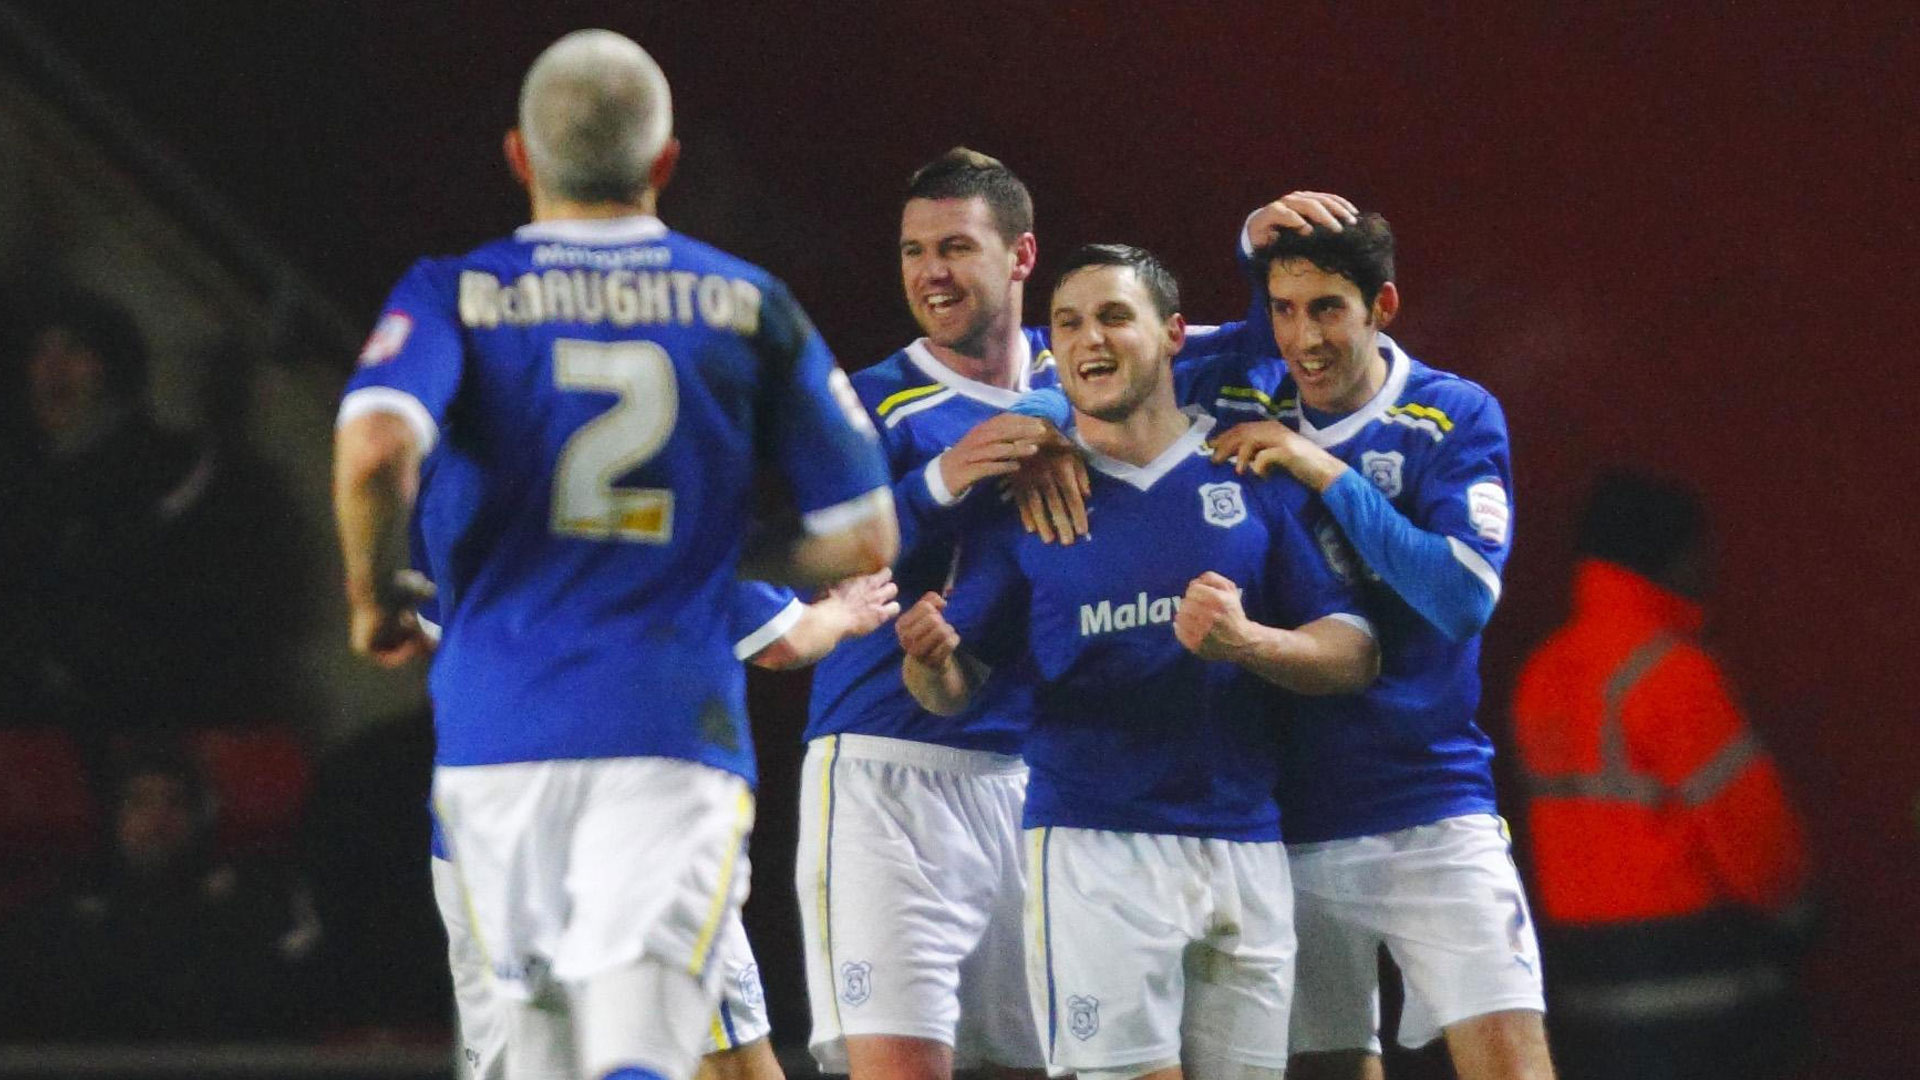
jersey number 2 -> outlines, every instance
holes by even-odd
[[[620,487],[615,482],[657,455],[673,431],[677,416],[677,384],[670,356],[659,345],[648,341],[604,342],[564,339],[554,343],[553,366],[555,385],[566,391],[614,393],[619,398],[612,407],[577,430],[562,447],[555,469],[550,523],[555,534],[588,539],[664,544],[671,540],[674,497],[671,489]]]

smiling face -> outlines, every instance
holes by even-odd
[[[1024,233],[1011,244],[1001,235],[987,201],[979,198],[910,199],[903,209],[899,248],[904,292],[913,316],[931,343],[970,355],[981,355],[994,330],[1018,322],[1018,284],[1032,273],[1034,250],[1032,234]]]
[[[1386,380],[1387,364],[1379,349],[1378,334],[1398,310],[1398,295],[1392,282],[1385,283],[1371,305],[1366,304],[1357,285],[1347,277],[1324,270],[1307,259],[1276,259],[1269,268],[1267,287],[1273,336],[1306,405],[1326,412],[1345,413],[1363,406]]]
[[[1078,412],[1110,423],[1126,419],[1164,385],[1171,396],[1169,360],[1184,339],[1184,321],[1177,312],[1164,319],[1159,315],[1150,292],[1131,267],[1097,265],[1071,272],[1054,291],[1051,316],[1052,347],[1063,390]]]

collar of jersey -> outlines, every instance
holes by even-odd
[[[1191,420],[1190,428],[1146,465],[1135,465],[1117,460],[1087,446],[1076,430],[1073,439],[1088,454],[1090,466],[1115,479],[1145,492],[1187,457],[1199,452],[1216,421],[1199,406],[1186,406],[1180,411]]]
[[[1367,425],[1384,416],[1387,409],[1397,402],[1405,390],[1411,366],[1406,354],[1385,334],[1380,334],[1379,343],[1389,362],[1389,372],[1382,386],[1368,402],[1358,409],[1325,428],[1317,428],[1306,415],[1304,404],[1299,417],[1300,433],[1318,446],[1326,447],[1337,445],[1352,437]]]
[[[1017,386],[1011,390],[970,379],[952,370],[932,355],[923,336],[905,349],[909,361],[925,375],[949,387],[959,394],[1002,410],[1010,408],[1029,387],[1029,378],[1032,361],[1031,346],[1023,333],[1019,340],[1016,367]]]
[[[566,219],[538,222],[519,227],[514,234],[516,241],[551,241],[595,245],[620,245],[659,239],[667,234],[667,226],[653,215],[630,215],[616,218],[598,219]]]

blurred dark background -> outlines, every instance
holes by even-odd
[[[499,160],[521,73],[563,31],[598,24],[626,32],[651,50],[672,80],[684,162],[661,207],[669,223],[767,266],[789,282],[848,368],[877,361],[916,333],[900,299],[893,249],[901,188],[914,166],[959,142],[1003,158],[1035,192],[1044,282],[1054,257],[1087,240],[1128,240],[1157,250],[1180,275],[1195,322],[1237,317],[1246,304],[1229,249],[1248,210],[1295,187],[1337,191],[1394,221],[1405,307],[1395,335],[1418,356],[1486,384],[1505,404],[1515,446],[1517,543],[1486,649],[1484,726],[1501,740],[1504,706],[1520,657],[1563,616],[1577,507],[1592,474],[1608,464],[1641,466],[1696,486],[1716,520],[1720,578],[1708,632],[1808,820],[1826,925],[1807,972],[1828,1075],[1902,1075],[1920,1059],[1920,938],[1909,909],[1920,888],[1920,605],[1913,556],[1920,445],[1905,422],[1920,388],[1903,344],[1916,288],[1920,22],[1888,5],[1533,5],[1467,16],[1368,4],[524,4],[342,1],[261,5],[15,3],[5,6],[0,138],[16,145],[0,178],[0,276],[10,320],[56,281],[113,295],[134,309],[154,351],[154,398],[161,421],[205,433],[242,410],[244,444],[296,506],[259,526],[297,531],[308,565],[268,616],[298,628],[281,694],[223,722],[296,740],[324,778],[383,738],[417,761],[404,721],[417,686],[356,671],[342,656],[323,492],[331,403],[386,289],[418,254],[462,251],[525,220],[525,202]],[[749,916],[782,1043],[805,1039],[790,872],[804,677],[755,679],[765,780]],[[347,824],[404,855],[421,825],[402,797],[393,817]],[[323,838],[306,845],[317,876],[349,859]],[[380,1024],[377,1017],[341,1016],[331,1034]],[[418,946],[438,955],[428,907]]]

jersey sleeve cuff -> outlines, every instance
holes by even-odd
[[[1337,612],[1328,615],[1327,618],[1353,626],[1369,636],[1377,640],[1378,636],[1371,621],[1361,615],[1345,612]]]
[[[362,416],[378,412],[390,413],[398,416],[408,425],[416,439],[423,457],[432,451],[437,442],[438,434],[437,424],[424,404],[410,393],[390,387],[375,386],[357,389],[347,394],[342,400],[336,420],[337,429]]]
[[[1501,594],[1501,579],[1490,563],[1477,551],[1456,537],[1448,536],[1447,541],[1454,558],[1488,590],[1492,601],[1497,602]]]
[[[737,660],[746,661],[775,643],[796,625],[805,614],[805,605],[796,597],[758,629],[736,642],[733,651]]]
[[[950,491],[944,481],[940,464],[945,452],[932,458],[924,470],[924,477],[929,494],[936,506],[949,507],[958,502],[960,497]]]
[[[802,520],[807,534],[817,536],[844,531],[870,518],[894,511],[891,488],[881,486],[849,500],[805,514]]]
[[[1243,260],[1251,260],[1254,252],[1254,245],[1250,229],[1252,220],[1258,215],[1262,207],[1255,210],[1247,216],[1240,231],[1238,250]]]

